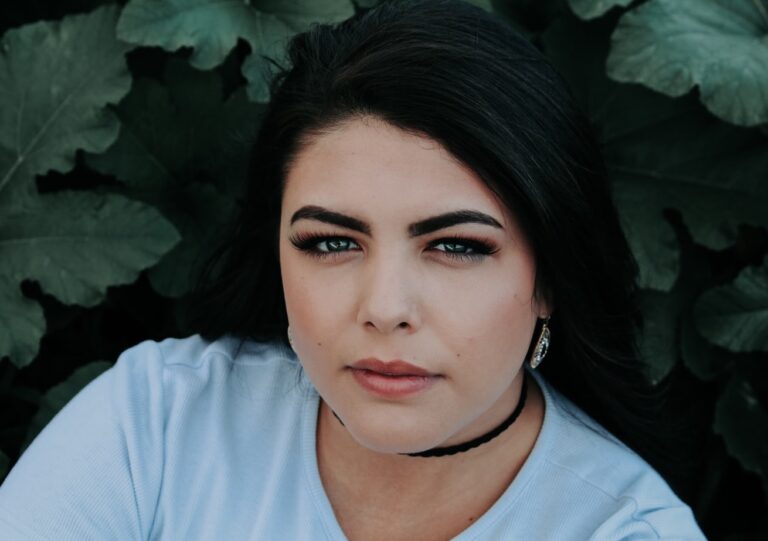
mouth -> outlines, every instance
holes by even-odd
[[[380,397],[391,398],[397,398],[415,394],[426,390],[436,383],[442,376],[428,371],[422,368],[400,360],[385,362],[375,359],[363,359],[348,367],[357,383],[367,391]]]
[[[349,367],[354,370],[364,370],[385,376],[398,377],[405,377],[409,376],[420,377],[434,377],[438,375],[420,367],[401,360],[383,361],[373,358],[368,358],[357,361]]]

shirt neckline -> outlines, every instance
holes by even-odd
[[[512,482],[493,505],[470,526],[454,537],[452,541],[467,541],[476,539],[503,517],[519,498],[538,471],[545,458],[549,453],[556,430],[556,416],[554,400],[546,382],[538,372],[525,368],[529,376],[533,376],[541,389],[544,403],[544,413],[542,425],[533,448]],[[320,477],[316,451],[316,435],[319,403],[319,395],[307,378],[306,374],[302,371],[302,379],[312,388],[312,392],[306,394],[301,421],[301,453],[304,470],[313,502],[320,516],[327,538],[334,540],[347,539],[336,518]]]

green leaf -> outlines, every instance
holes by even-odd
[[[751,381],[738,371],[728,383],[716,405],[713,430],[723,437],[729,454],[738,460],[745,469],[761,476],[765,484],[768,485],[768,412],[758,399],[758,395]]]
[[[582,19],[592,19],[602,15],[615,6],[627,7],[633,0],[568,0],[571,8],[576,15]]]
[[[489,12],[493,12],[494,10],[492,0],[467,0],[468,2],[485,10]]]
[[[23,296],[19,283],[14,283],[6,277],[0,276],[0,316],[0,358],[7,355],[19,367],[23,367],[34,359],[39,349],[39,342],[46,330],[46,323],[42,309],[38,303]]]
[[[303,32],[308,29],[311,24],[316,22],[323,23],[330,23],[344,20],[354,15],[354,7],[351,0],[257,0],[257,6],[259,10],[276,16],[287,23],[295,33]],[[490,0],[484,0],[486,4]]]
[[[151,265],[179,240],[175,230],[153,208],[118,196],[106,196],[83,192],[58,192],[40,196],[35,187],[35,175],[54,169],[65,173],[71,169],[77,148],[100,153],[116,139],[120,125],[106,105],[117,102],[130,88],[130,79],[123,54],[130,48],[114,39],[118,8],[110,5],[87,14],[64,18],[61,22],[39,22],[6,32],[0,55],[0,144],[0,300],[0,357],[7,355],[20,368],[33,360],[40,340],[46,328],[41,308],[21,294],[20,285],[23,280],[38,280],[43,290],[65,303],[91,306],[102,298],[108,286],[134,281],[140,270]]]
[[[8,456],[4,452],[0,451],[0,484],[8,472],[10,464],[10,460]]]
[[[176,232],[154,208],[115,194],[98,194],[87,192],[63,191],[42,196],[26,207],[6,212],[0,224],[0,274],[5,280],[1,283],[14,285],[25,279],[37,280],[46,292],[55,295],[62,303],[93,306],[102,300],[108,286],[134,282],[140,270],[151,265],[178,240]]]
[[[118,102],[131,86],[123,54],[131,48],[115,40],[114,29],[118,7],[106,6],[88,14],[66,17],[60,22],[40,22],[7,31],[0,45],[0,128],[0,208],[9,205],[15,194],[34,194],[34,176],[52,169],[67,173],[74,164],[74,153],[79,147],[96,153],[105,150],[117,137],[119,126],[113,114],[106,109],[106,104]]]
[[[698,84],[702,103],[716,116],[739,125],[752,126],[768,122],[768,34],[768,15],[758,9],[756,2],[727,0],[650,0],[621,16],[612,38],[611,50],[607,62],[607,75],[618,81],[642,83],[655,90],[671,96],[681,96]]]
[[[242,88],[223,101],[220,76],[215,71],[201,72],[190,68],[184,62],[171,60],[165,74],[166,85],[148,79],[136,80],[130,95],[118,106],[118,114],[123,122],[123,129],[117,143],[104,154],[86,157],[88,165],[101,172],[115,176],[128,186],[124,193],[160,209],[182,234],[183,240],[148,273],[155,290],[168,297],[181,297],[192,288],[194,276],[205,257],[213,248],[223,225],[233,215],[236,199],[245,187],[248,155],[255,138],[262,107],[248,101]]]
[[[335,23],[346,19],[354,14],[354,7],[348,0],[295,0],[291,2],[286,2],[282,0],[263,0],[258,3],[259,8],[278,17],[288,25],[292,32],[289,38],[294,34],[307,30],[312,23]],[[242,67],[242,73],[249,83],[247,89],[249,98],[253,101],[259,103],[266,103],[269,99],[269,85],[277,70],[276,66],[267,60],[264,56],[277,62],[280,66],[289,67],[286,47],[288,39],[282,42],[274,41],[270,42],[272,48],[256,49],[245,60]]]
[[[598,132],[612,183],[615,199],[626,234],[640,265],[640,282],[642,287],[667,291],[672,287],[679,272],[680,258],[673,230],[662,216],[665,209],[678,209],[695,242],[716,250],[727,248],[735,242],[739,224],[768,225],[768,185],[763,181],[768,166],[767,138],[759,130],[740,128],[722,123],[704,111],[693,97],[671,99],[636,85],[619,84],[606,79],[602,67],[610,26],[601,22],[586,24],[570,19],[553,24],[544,37],[545,51],[568,80],[590,116]]]
[[[733,283],[715,288],[702,295],[696,306],[696,323],[699,331],[714,343],[737,352],[768,351],[768,257],[761,267],[748,267],[740,272]]]
[[[95,361],[78,368],[64,381],[50,388],[42,397],[38,411],[29,423],[26,437],[21,450],[22,454],[40,432],[69,401],[89,383],[113,365],[106,361]]]
[[[697,335],[686,335],[689,328],[693,326],[692,312],[694,303],[701,291],[711,286],[713,278],[709,268],[709,263],[701,249],[697,248],[683,231],[677,231],[680,242],[681,266],[680,276],[669,293],[655,290],[640,290],[640,301],[644,323],[640,344],[640,349],[648,369],[649,380],[655,385],[666,377],[676,365],[682,353],[683,362],[697,375],[701,376],[723,368],[724,363],[721,357],[710,351],[701,351],[706,348],[713,349],[705,340]],[[703,358],[697,357],[701,352],[709,354]]]
[[[247,1],[239,0],[132,0],[124,8],[117,26],[118,37],[123,40],[143,46],[159,46],[168,51],[174,51],[182,47],[195,48],[189,62],[198,69],[210,69],[221,63],[240,37],[247,40],[256,51],[273,50],[271,42],[284,40],[291,33],[286,23],[274,16],[260,11]]]
[[[154,0],[131,0],[125,7],[118,23],[118,36],[127,41],[141,45],[161,47],[172,52],[182,47],[193,47],[190,64],[199,69],[210,69],[221,63],[240,37],[249,43],[252,53],[243,64],[243,74],[250,82],[249,95],[254,101],[267,102],[269,81],[275,69],[262,56],[277,60],[285,65],[285,46],[292,35],[307,29],[311,22],[336,22],[354,15],[354,7],[350,0],[263,0],[253,3],[241,0],[168,0],[161,2]]]
[[[697,377],[704,380],[712,380],[716,378],[731,366],[735,360],[728,353],[715,347],[700,334],[696,328],[694,315],[684,317],[681,328],[680,343],[681,357],[686,367]]]
[[[46,292],[56,296],[62,303],[92,306],[102,300],[108,286],[133,282],[141,270],[152,265],[179,240],[176,231],[154,208],[115,194],[102,195],[88,192],[64,191],[43,195],[17,208],[7,208],[0,216],[0,298],[11,299],[10,305],[3,305],[0,319],[6,328],[0,335],[11,336],[12,340],[0,342],[0,355],[11,355],[11,360],[18,366],[29,364],[37,351],[35,346],[45,329],[39,311],[19,295],[19,283],[25,279],[36,280]]]
[[[183,234],[183,241],[166,255],[158,264],[149,271],[150,283],[157,292],[168,297],[181,297],[192,289],[197,273],[220,239],[220,232],[227,219],[233,215],[235,208],[233,199],[218,192],[212,186],[201,183],[192,183],[179,191],[177,200],[166,205],[165,215],[170,218]]]
[[[677,337],[677,331],[681,308],[678,297],[669,293],[652,290],[642,290],[640,297],[640,303],[643,315],[644,327],[640,343],[640,352],[645,364],[649,381],[655,385],[665,378],[675,366],[678,358]]]

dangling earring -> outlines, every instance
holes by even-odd
[[[535,369],[541,362],[549,349],[550,339],[550,331],[548,327],[549,317],[545,317],[543,321],[542,328],[531,357],[529,364],[531,369]]]
[[[295,349],[293,343],[291,330],[290,325],[288,325],[287,330],[287,334],[288,340],[291,348],[295,353]]]

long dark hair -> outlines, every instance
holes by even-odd
[[[280,66],[271,83],[271,100],[265,112],[252,156],[251,172],[243,206],[221,248],[208,263],[189,308],[188,326],[210,341],[227,334],[254,340],[284,340],[287,324],[277,249],[282,190],[286,172],[297,154],[310,139],[356,116],[375,116],[403,130],[430,136],[475,172],[514,214],[531,244],[537,264],[536,294],[552,300],[554,311],[551,321],[552,346],[540,369],[549,382],[664,474],[672,473],[657,412],[660,401],[656,389],[647,382],[635,341],[640,322],[636,298],[637,267],[622,231],[611,198],[601,151],[589,121],[577,106],[561,76],[529,41],[486,11],[458,0],[386,1],[335,25],[320,24],[292,38],[288,46],[290,66]]]

